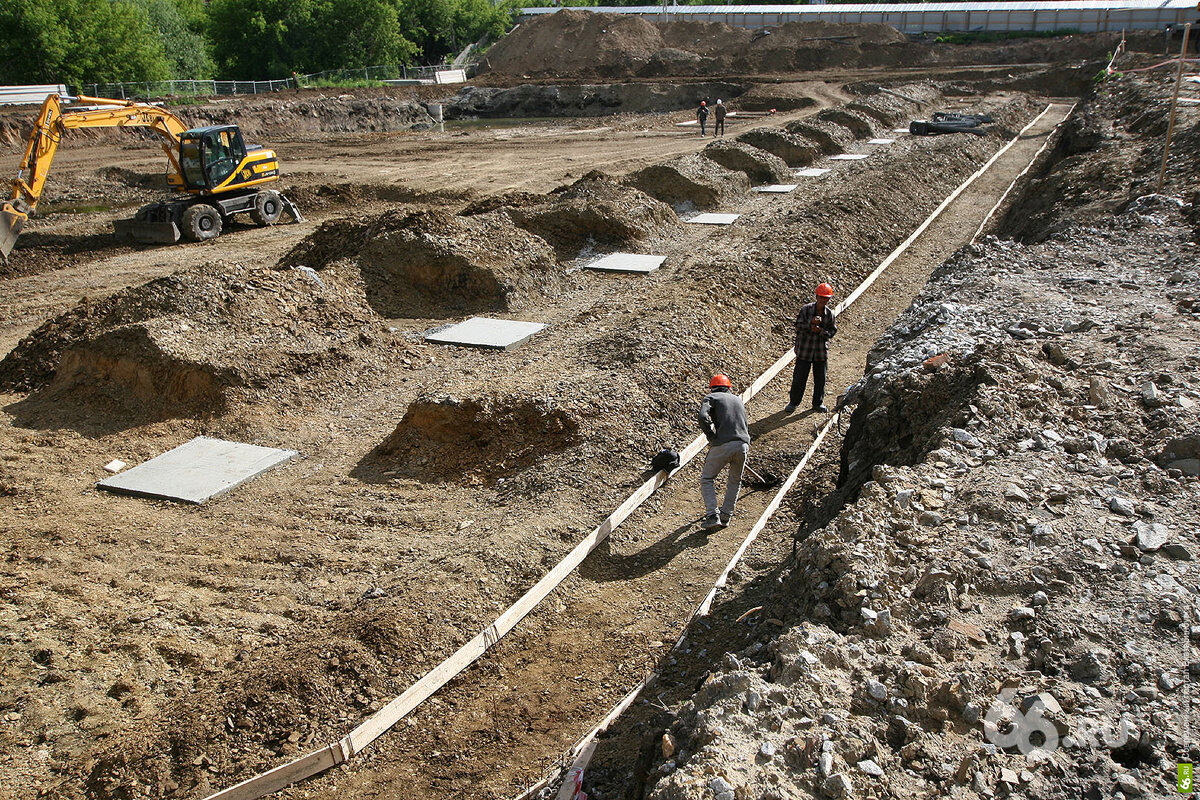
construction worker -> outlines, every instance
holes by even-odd
[[[750,439],[745,408],[740,397],[732,392],[732,383],[726,375],[718,373],[710,381],[710,392],[701,403],[698,415],[699,426],[709,441],[709,449],[703,467],[700,483],[701,494],[706,508],[706,515],[702,523],[703,530],[713,530],[728,526],[735,510],[742,474],[745,467]],[[725,466],[729,467],[724,502],[718,511],[714,480]]]
[[[796,357],[786,414],[793,413],[803,400],[810,368],[814,379],[812,411],[826,413],[828,409],[823,402],[827,372],[828,342],[836,333],[835,318],[828,304],[833,295],[833,287],[827,283],[822,283],[815,289],[815,301],[802,307],[795,321],[795,334],[794,351]]]
[[[713,138],[725,134],[725,120],[727,113],[727,108],[723,103],[721,99],[717,99],[714,109],[714,131]]]
[[[702,138],[705,135],[706,123],[709,111],[708,110],[706,101],[701,101],[699,107],[697,108],[696,115],[700,125]]]

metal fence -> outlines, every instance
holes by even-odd
[[[450,64],[431,66],[409,67],[401,65],[391,66],[374,66],[352,69],[333,70],[295,76],[289,79],[256,81],[183,80],[83,84],[77,88],[79,93],[93,96],[119,98],[147,98],[171,96],[207,96],[264,94],[311,86],[334,86],[407,80],[434,83],[439,73],[454,69]]]

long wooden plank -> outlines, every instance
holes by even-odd
[[[352,757],[370,744],[480,657],[524,618],[554,589],[617,527],[671,477],[665,472],[661,471],[645,482],[550,571],[490,625],[338,742],[210,796],[206,800],[254,800],[323,771],[341,762],[329,762],[322,756],[336,748]],[[697,436],[680,453],[680,466],[673,474],[688,464],[707,444],[705,436]],[[767,384],[761,377],[742,395],[747,402]],[[769,371],[773,377],[782,368],[778,362]]]

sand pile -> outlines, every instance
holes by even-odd
[[[786,161],[771,153],[740,141],[722,139],[711,143],[702,151],[702,155],[727,169],[744,173],[753,184],[774,183],[787,183],[792,176]]]
[[[561,187],[548,195],[512,194],[492,199],[463,213],[475,213],[503,208],[518,226],[542,238],[554,247],[561,261],[576,258],[584,248],[598,246],[608,250],[626,247],[659,233],[678,220],[669,206],[632,187],[617,183],[602,173],[592,171],[571,185]]]
[[[348,367],[360,373],[379,358],[372,345],[390,336],[365,301],[361,287],[332,275],[320,277],[310,270],[270,270],[216,262],[177,273],[96,301],[85,300],[74,309],[45,323],[20,342],[0,364],[0,385],[10,391],[35,391],[28,403],[67,398],[110,405],[116,413],[150,417],[210,415],[221,411],[232,398],[230,390],[253,394],[257,402],[280,391],[275,385],[281,376],[305,375],[309,392],[326,371]]]
[[[552,396],[530,397],[523,394],[481,395],[461,399],[453,395],[442,394],[419,398],[411,404],[395,430],[377,449],[381,463],[391,464],[398,475],[435,483],[446,481],[477,484],[525,470],[550,455],[579,443],[581,422],[574,414],[558,405]]]
[[[649,195],[680,210],[692,208],[712,208],[749,190],[750,183],[744,173],[728,170],[702,155],[688,154],[664,163],[650,166],[629,175],[626,182]]]
[[[325,223],[281,260],[281,266],[307,266],[320,271],[335,263],[345,262],[362,274],[368,302],[384,317],[442,317],[460,313],[513,310],[522,306],[529,297],[554,291],[560,279],[553,250],[541,239],[516,226],[502,211],[461,217],[441,210],[415,213],[390,212],[356,221],[336,220]]]
[[[746,132],[736,137],[736,141],[745,143],[782,159],[788,167],[801,167],[809,165],[820,156],[820,152],[810,140],[791,134],[776,128],[757,128]]]

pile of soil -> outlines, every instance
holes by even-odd
[[[806,167],[819,157],[820,153],[811,140],[791,134],[777,128],[756,128],[739,135],[736,140],[779,157],[789,167]]]
[[[304,266],[323,271],[332,264],[347,264],[361,275],[369,304],[383,317],[447,317],[455,314],[519,309],[532,297],[553,293],[562,278],[552,249],[543,240],[516,226],[506,214],[495,212],[466,217],[438,210],[410,213],[392,212],[357,220],[335,220],[324,224],[279,261],[281,266]]]
[[[381,360],[380,352],[390,335],[367,305],[360,286],[331,273],[321,277],[311,270],[276,270],[216,262],[177,273],[96,301],[84,300],[75,309],[48,321],[26,337],[0,363],[0,385],[7,391],[34,392],[21,404],[26,415],[52,414],[57,404],[66,400],[98,404],[123,421],[181,416],[209,416],[221,413],[236,394],[261,400],[263,390],[275,394],[299,391],[293,380],[277,388],[278,378],[305,375],[308,393],[313,393],[323,378],[347,369],[366,371]]]
[[[575,259],[586,249],[622,249],[658,234],[678,220],[670,207],[636,189],[617,182],[599,172],[591,172],[571,185],[558,188],[549,195],[507,195],[489,199],[464,210],[468,215],[503,209],[516,225],[545,240],[554,248],[560,261]]]
[[[678,22],[658,24],[639,17],[565,9],[524,23],[490,49],[480,67],[484,73],[510,77],[589,76],[610,78],[666,76],[698,76],[722,72],[759,73],[806,70],[819,67],[865,63],[889,63],[883,58],[889,46],[906,47],[908,39],[890,26],[879,24],[790,23],[772,30],[772,35],[755,38],[751,31],[718,23]]]
[[[581,420],[553,398],[531,399],[524,395],[499,395],[462,398],[445,393],[419,398],[411,404],[397,427],[378,448],[381,463],[394,465],[395,473],[438,484],[447,481],[472,485],[492,484],[498,477],[510,477],[552,454],[577,444],[581,437]]]
[[[526,21],[495,45],[479,65],[485,81],[518,78],[564,78],[699,77],[722,73],[740,75],[778,74],[841,67],[882,67],[930,65],[1044,63],[1106,58],[1120,39],[1119,33],[1040,38],[968,46],[910,40],[890,25],[871,23],[792,22],[768,29],[768,36],[718,23],[680,22],[658,23],[634,16],[565,9]],[[1148,33],[1130,36],[1130,48],[1161,52],[1161,39]]]
[[[680,211],[698,208],[713,208],[746,192],[751,185],[745,173],[726,169],[702,155],[688,154],[664,163],[650,166],[629,175],[626,180],[632,186]]]
[[[777,184],[788,183],[792,176],[788,164],[777,156],[742,141],[722,139],[711,143],[703,150],[702,155],[727,169],[744,173],[752,184]]]

